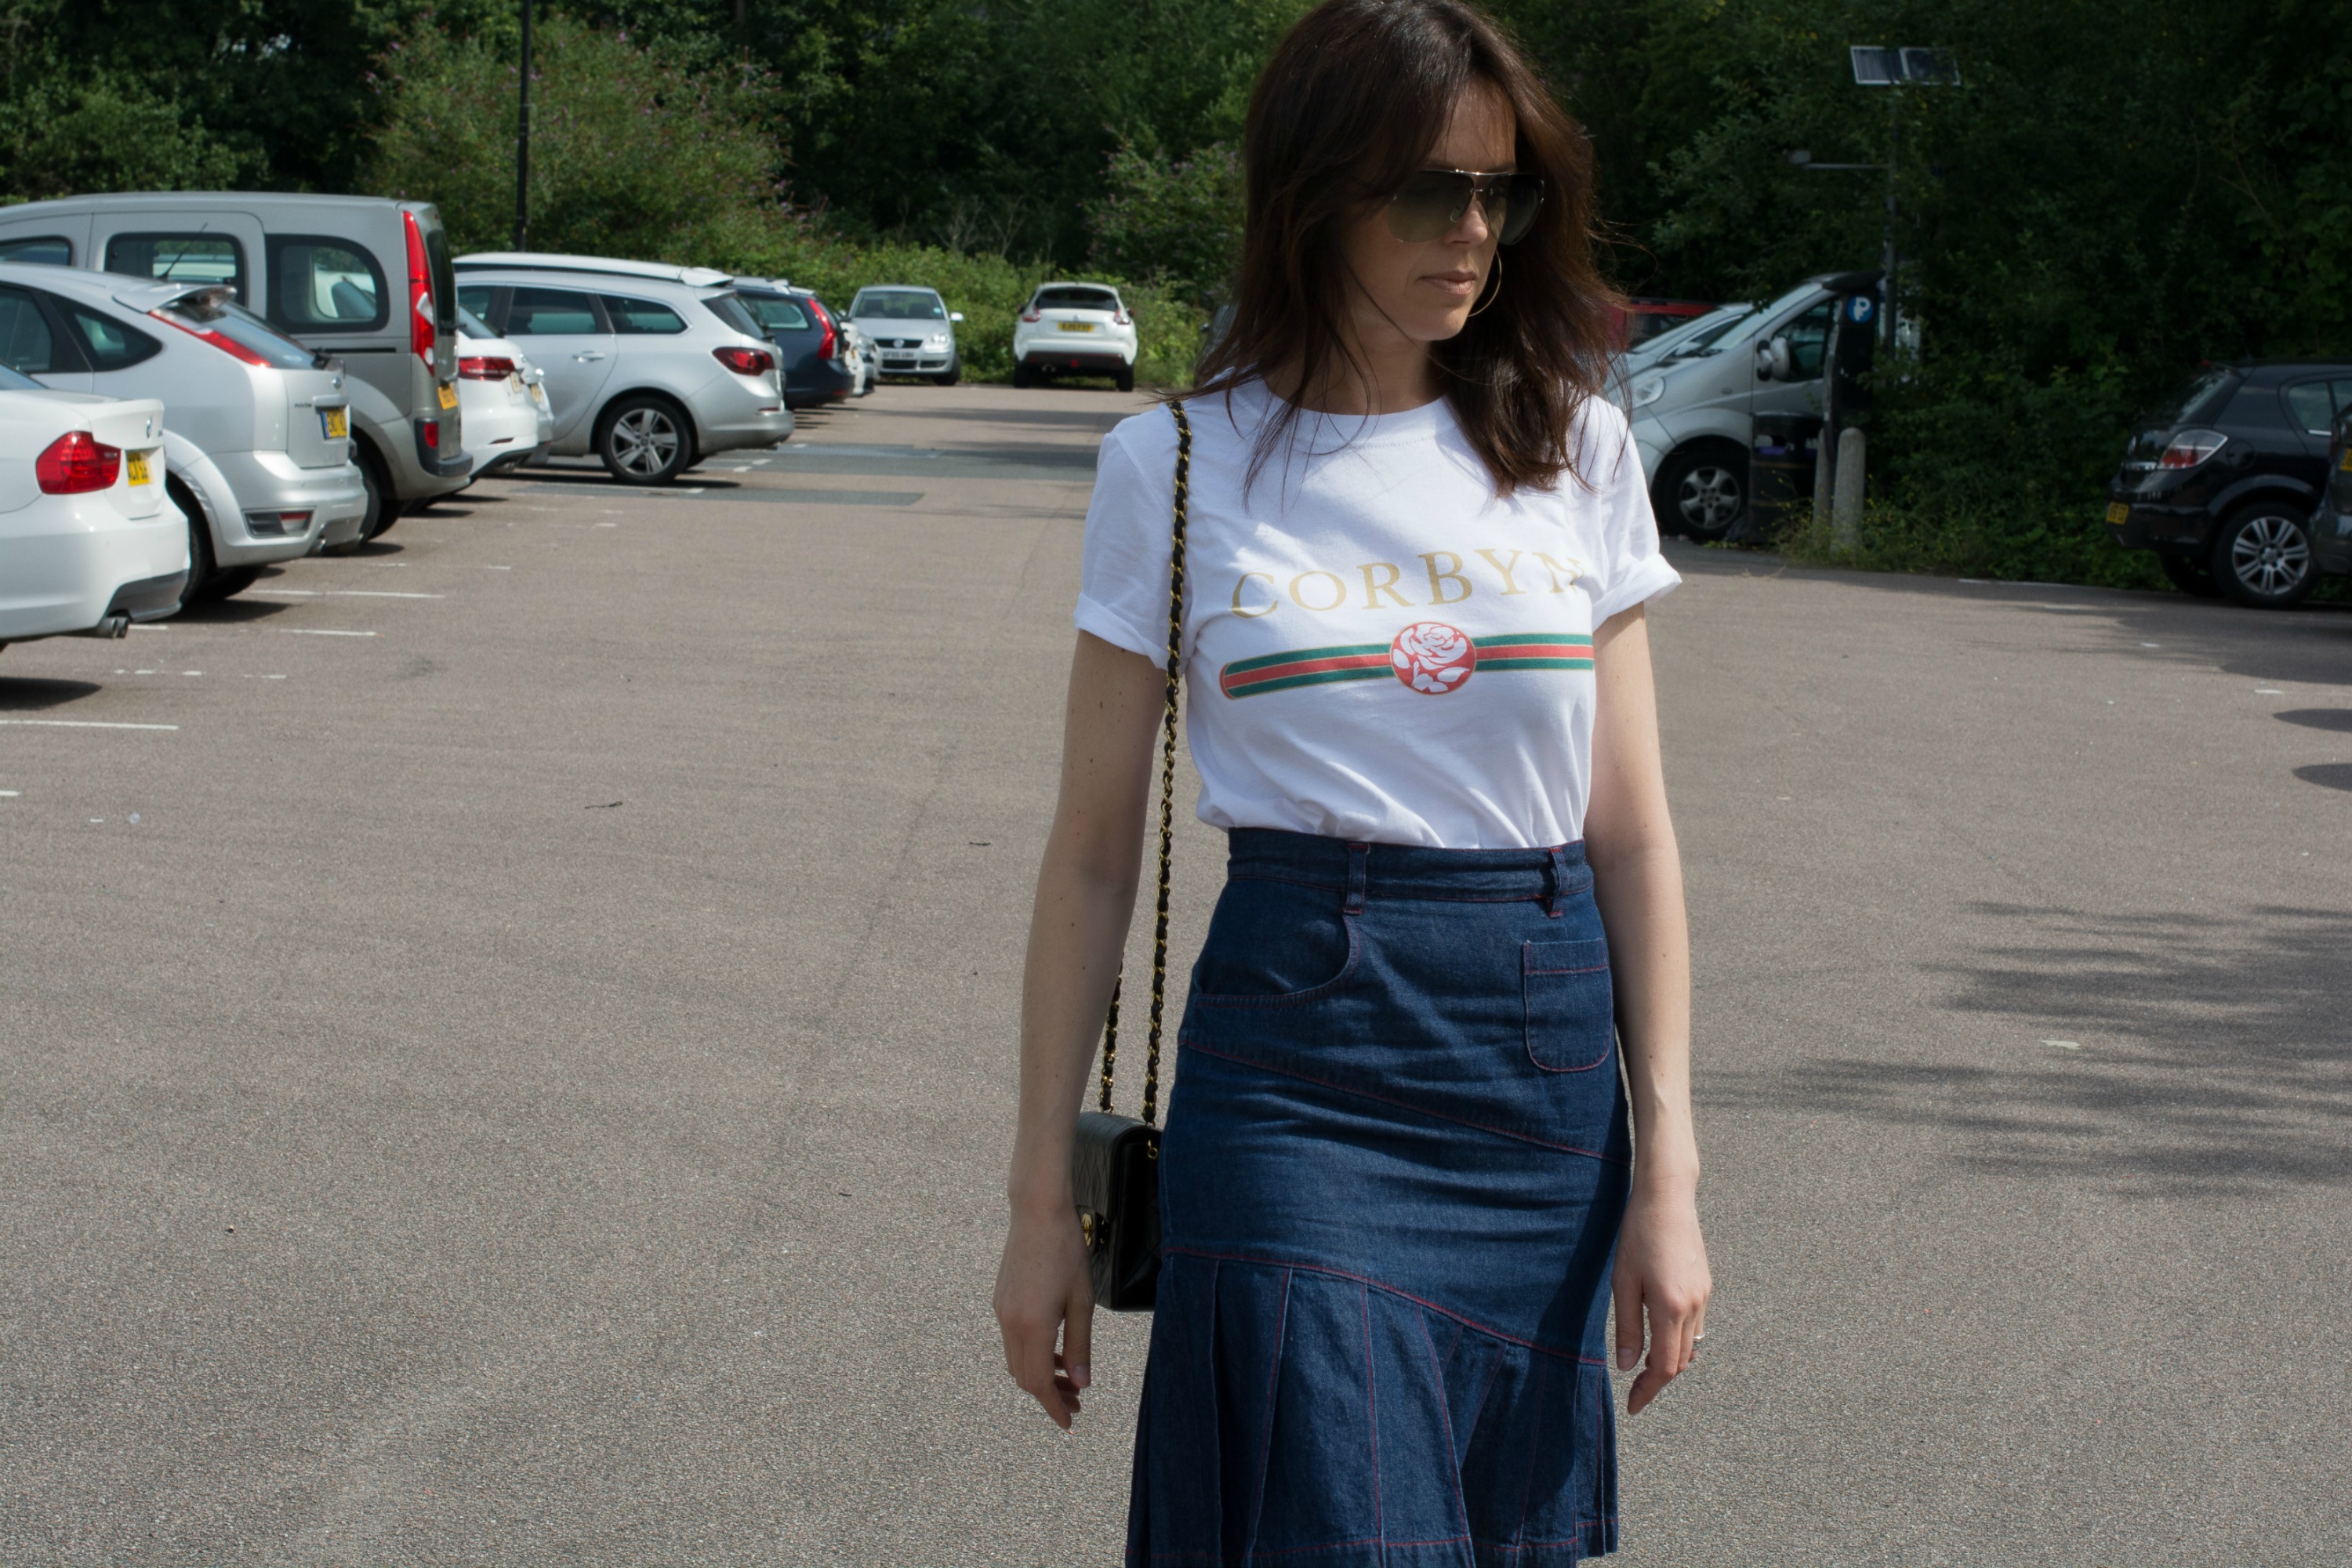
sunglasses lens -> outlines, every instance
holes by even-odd
[[[1514,174],[1504,184],[1489,210],[1500,244],[1513,244],[1525,237],[1532,227],[1540,206],[1544,187],[1539,176]]]
[[[1452,228],[1466,207],[1472,183],[1466,175],[1444,171],[1423,171],[1406,181],[1391,199],[1388,210],[1389,227],[1396,238],[1413,244],[1436,239]]]

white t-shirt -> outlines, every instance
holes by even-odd
[[[1667,591],[1681,580],[1664,561],[1625,416],[1606,400],[1588,400],[1580,425],[1579,479],[1501,499],[1446,401],[1374,418],[1302,416],[1244,492],[1256,431],[1273,400],[1255,383],[1233,396],[1188,400],[1192,432],[1183,644],[1189,744],[1203,784],[1198,815],[1211,826],[1276,828],[1352,840],[1463,848],[1540,847],[1580,839],[1590,791],[1594,689],[1591,635],[1608,617]],[[1161,407],[1125,420],[1104,438],[1086,531],[1076,627],[1160,663],[1166,656],[1175,422]]]

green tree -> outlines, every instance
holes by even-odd
[[[1243,219],[1243,184],[1240,158],[1228,143],[1212,142],[1187,158],[1171,161],[1124,141],[1109,159],[1107,193],[1090,210],[1094,263],[1126,277],[1161,282],[1203,306],[1223,295],[1238,256]]]

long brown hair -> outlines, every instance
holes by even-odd
[[[1352,284],[1341,247],[1343,227],[1425,164],[1464,91],[1483,83],[1500,92],[1516,117],[1517,168],[1547,182],[1534,228],[1515,246],[1492,298],[1457,335],[1431,347],[1456,416],[1504,495],[1522,485],[1547,489],[1576,468],[1570,432],[1580,410],[1605,384],[1618,298],[1595,266],[1591,147],[1496,25],[1464,0],[1326,0],[1290,29],[1256,80],[1244,125],[1245,225],[1230,328],[1202,360],[1195,395],[1226,395],[1271,370],[1316,388],[1336,371],[1364,374],[1343,333]],[[1253,476],[1294,427],[1299,409],[1289,403],[1259,431]]]

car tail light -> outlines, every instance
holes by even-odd
[[[461,378],[492,382],[505,379],[515,373],[515,362],[509,358],[495,356],[465,356],[458,360],[458,373]]]
[[[221,332],[191,323],[162,308],[148,312],[152,317],[210,344],[248,364],[267,368],[270,367],[270,361],[251,348]]]
[[[713,355],[720,363],[735,373],[747,375],[764,374],[774,367],[774,357],[768,351],[740,346],[724,346],[712,350]]]
[[[1021,313],[1020,319],[1025,322],[1034,323],[1042,320],[1042,311],[1034,306]]]
[[[2162,469],[2178,470],[2192,468],[2208,460],[2226,444],[2228,437],[2220,432],[2208,429],[2192,429],[2175,434],[2161,454],[2158,464]]]
[[[439,428],[437,420],[417,421],[417,429],[423,444],[425,447],[437,450],[438,447]]]
[[[404,213],[410,303],[411,352],[431,367],[437,341],[428,262],[419,224],[414,213]]]
[[[1113,319],[1114,324],[1124,326],[1132,325],[1131,317],[1121,308],[1114,312]]]
[[[818,351],[818,358],[825,360],[837,358],[838,342],[835,323],[821,304],[812,300],[811,308],[824,330]]]
[[[36,459],[36,476],[39,489],[47,494],[77,494],[112,489],[120,472],[121,449],[97,442],[89,431],[72,431],[55,439]]]

